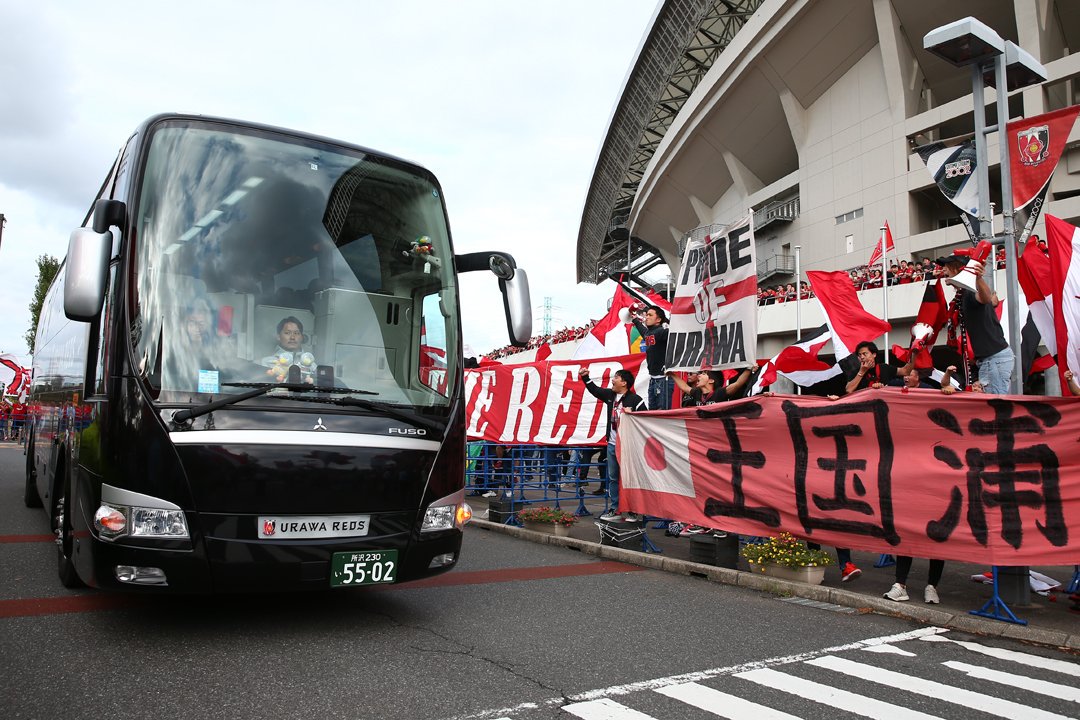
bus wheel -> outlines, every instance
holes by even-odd
[[[58,568],[58,574],[61,584],[67,588],[79,588],[85,585],[79,578],[72,561],[73,547],[73,536],[68,508],[68,499],[70,495],[70,482],[66,482],[62,491],[56,502],[55,532],[56,537]]]
[[[27,508],[42,507],[42,501],[36,487],[36,473],[33,461],[33,450],[31,445],[27,452],[24,494],[24,503]]]

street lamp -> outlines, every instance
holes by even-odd
[[[1006,254],[1006,295],[1008,299],[1009,343],[1014,355],[1014,372],[1010,381],[1010,394],[1022,394],[1020,325],[1019,318],[1014,216],[1008,141],[1005,132],[1008,119],[1008,92],[1045,81],[1046,69],[1028,53],[1014,43],[1002,39],[994,30],[973,17],[967,17],[933,30],[924,36],[923,48],[957,67],[971,66],[979,205],[978,237],[1004,245]],[[986,138],[990,132],[999,132],[1001,188],[1004,228],[1002,237],[993,237]],[[985,83],[996,88],[997,125],[986,126],[984,91]]]
[[[971,66],[979,208],[978,238],[1004,244],[1006,256],[1005,280],[1008,302],[1009,342],[1014,358],[1014,370],[1010,380],[1010,394],[1023,394],[1017,267],[1009,144],[1006,132],[1008,117],[1008,92],[1043,82],[1047,77],[1045,68],[1028,53],[1011,41],[1005,41],[992,29],[973,17],[967,17],[931,31],[924,36],[923,48],[957,67]],[[993,238],[986,136],[995,131],[999,133],[1001,190],[1004,226],[1001,238]],[[1008,582],[999,584],[1005,600],[1017,604],[1026,604],[1030,601],[1029,572],[1027,567],[1004,568]],[[984,91],[985,83],[996,88],[997,124],[986,126]],[[977,613],[988,616],[985,608]],[[1005,608],[1014,621],[1015,616]]]

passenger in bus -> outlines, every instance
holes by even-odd
[[[304,332],[302,321],[293,316],[287,316],[277,324],[277,346],[272,355],[262,358],[262,365],[268,368],[267,374],[275,377],[279,383],[287,380],[289,369],[293,366],[299,366],[302,382],[313,384],[317,365],[313,353],[303,346]]]
[[[184,324],[186,340],[190,347],[194,350],[201,348],[208,349],[211,343],[211,332],[212,312],[207,301],[202,298],[197,298],[186,310]]]

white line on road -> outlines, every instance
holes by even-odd
[[[766,687],[783,691],[834,708],[877,720],[940,720],[935,716],[822,684],[766,668],[738,674],[735,677],[757,683]]]
[[[1031,667],[1080,677],[1080,665],[1068,662],[1017,651],[983,645],[968,641],[956,640],[938,635],[928,635],[919,639],[925,641],[947,642],[956,644],[974,652],[996,658],[1026,665]]]
[[[832,653],[856,650],[878,645],[921,639],[927,636],[948,632],[947,628],[925,627],[903,633],[877,637],[817,650],[791,655],[777,657],[730,666],[642,681],[583,692],[567,697],[557,697],[464,715],[455,716],[447,720],[492,720],[502,715],[510,715],[523,709],[534,709],[544,707],[559,707],[568,700],[574,702],[585,702],[606,697],[625,695],[645,690],[652,690],[669,685],[706,680],[716,677],[762,668],[797,663]]]
[[[600,699],[591,701],[563,706],[562,710],[585,720],[657,720],[653,717],[608,699]]]
[[[955,661],[948,661],[941,663],[947,667],[966,673],[968,676],[1022,689],[1039,694],[1074,702],[1080,703],[1080,689],[1026,676],[1008,673]]]
[[[695,683],[686,683],[656,689],[655,692],[662,694],[729,720],[801,720],[799,717],[765,706]]]
[[[830,655],[810,660],[807,664],[832,670],[847,676],[855,677],[938,700],[964,706],[971,709],[1003,717],[1028,720],[1064,720],[1064,716],[1021,704],[921,678],[852,661]]]

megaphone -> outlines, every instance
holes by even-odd
[[[977,266],[988,258],[992,252],[993,248],[992,244],[986,240],[980,240],[976,245],[970,248],[955,249],[953,255],[970,258],[962,270],[946,281],[955,287],[977,292],[977,281],[979,274]]]
[[[928,342],[934,334],[934,329],[930,324],[920,322],[914,324],[911,330],[913,341],[910,349],[918,351],[926,349]]]

